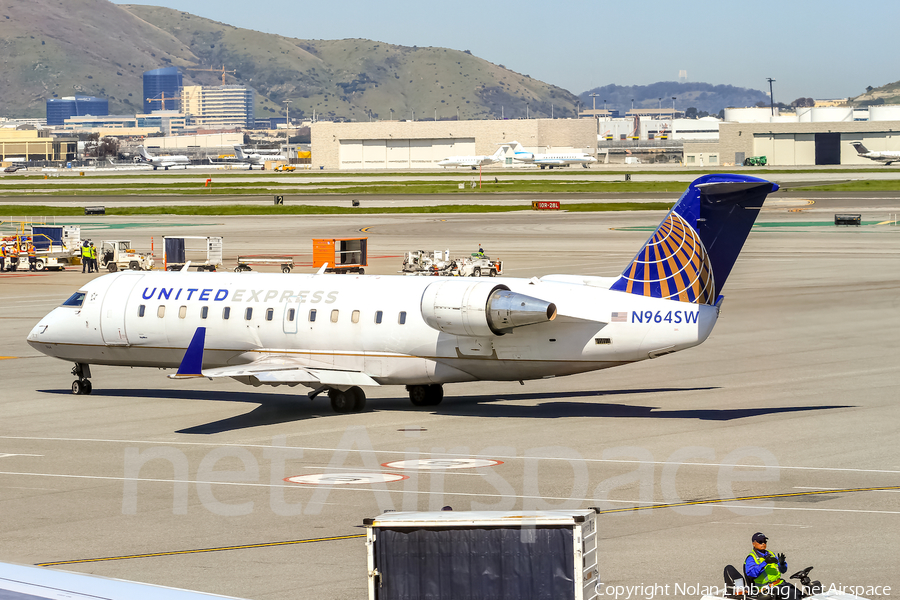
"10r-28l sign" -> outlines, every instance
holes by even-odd
[[[533,201],[532,206],[533,210],[560,210],[560,201]]]

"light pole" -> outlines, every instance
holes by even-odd
[[[394,109],[390,108],[390,120],[393,121],[393,110]]]
[[[526,119],[530,118],[529,117],[529,106],[526,102]]]
[[[633,114],[634,108],[634,99],[631,99],[631,111]]]
[[[592,97],[593,101],[593,102],[592,106],[594,111],[596,110],[596,97],[598,97],[598,94],[594,93],[589,94],[589,96]]]
[[[286,104],[286,143],[290,143],[290,131],[289,108],[289,104],[293,101],[289,100],[285,100],[282,102]]]
[[[674,122],[675,116],[675,105],[676,97],[672,96],[673,104],[672,119]]]
[[[436,106],[434,109],[434,119],[435,123],[437,121],[436,112]]]
[[[771,115],[774,116],[774,104],[773,85],[772,85],[775,80],[771,78],[767,78],[768,83],[769,81],[770,89],[770,99],[771,111]]]
[[[661,103],[662,97],[658,98],[658,117],[661,112]]]
[[[460,119],[459,114],[459,106],[456,107],[457,117],[457,121],[461,120]]]

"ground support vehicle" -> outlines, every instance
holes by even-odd
[[[874,595],[886,595],[884,586],[825,586],[819,581],[812,581],[809,574],[814,567],[810,566],[789,576],[789,580],[798,580],[801,584],[794,586],[801,592],[803,599],[816,600],[867,600],[864,598],[853,593],[870,593]],[[701,600],[777,600],[782,597],[767,586],[758,587],[732,565],[727,565],[724,570],[724,588],[715,588],[702,596]]]
[[[502,261],[498,260],[494,260],[481,253],[472,253],[471,256],[460,260],[459,272],[459,276],[474,277],[488,276],[493,277],[498,275],[502,275]]]
[[[403,266],[400,272],[410,275],[457,276],[472,276],[476,277],[485,276],[496,276],[502,274],[502,261],[493,260],[481,253],[474,253],[467,257],[450,259],[450,250],[429,252],[424,250],[419,250],[405,253]]]
[[[367,263],[367,238],[322,238],[313,240],[313,268],[320,268],[326,265],[325,272],[340,274],[354,272],[360,274],[364,274]]]
[[[435,512],[391,512],[372,519],[365,519],[369,600],[390,600],[422,597],[421,590],[428,590],[433,598],[555,598],[577,600],[591,600],[598,597],[599,572],[597,550],[598,535],[595,509],[587,509],[506,512],[502,511],[454,511],[448,508]]]
[[[131,247],[131,240],[105,240],[100,243],[97,256],[98,269],[105,269],[112,273],[121,270],[149,271],[153,269],[154,259],[150,253],[139,253]]]
[[[295,171],[296,167],[293,165],[285,164],[281,164],[277,166],[276,166],[274,170],[274,171],[279,172],[291,172]]]
[[[744,166],[767,166],[767,156],[753,156],[745,158],[744,162]]]
[[[253,270],[249,265],[279,265],[283,273],[289,273],[294,267],[293,257],[287,256],[269,257],[239,256],[237,259],[237,265],[234,270],[236,273]]]
[[[200,271],[214,271],[224,267],[223,260],[223,238],[219,236],[163,236],[164,246],[164,269],[171,271],[180,270],[186,266],[193,267]]]

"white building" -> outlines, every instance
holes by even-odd
[[[181,110],[188,118],[188,125],[202,129],[219,129],[239,127],[251,128],[254,124],[255,91],[249,88],[233,85],[224,85],[215,87],[197,86],[186,86],[182,88]]]

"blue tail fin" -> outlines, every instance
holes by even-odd
[[[753,177],[730,174],[713,174],[700,177],[692,183],[641,250],[610,289],[646,296],[703,304],[715,303],[767,196],[778,189],[777,184]]]

